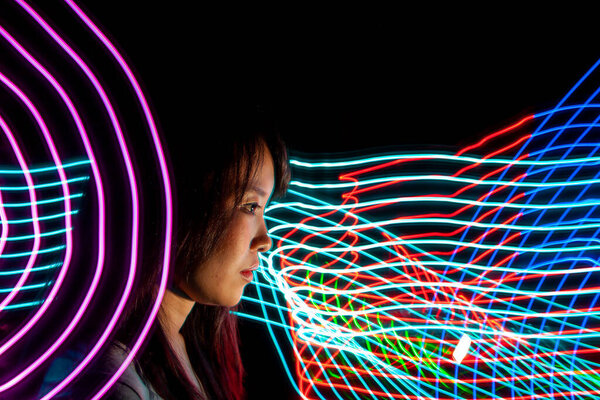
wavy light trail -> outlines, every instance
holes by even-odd
[[[581,83],[596,80],[596,63],[552,110],[530,115],[452,154],[431,152],[376,155],[359,159],[291,160],[295,177],[287,198],[267,208],[270,232],[278,245],[262,259],[260,278],[245,298],[249,309],[240,316],[266,323],[291,381],[304,399],[350,399],[561,398],[584,399],[600,395],[599,326],[600,175],[598,90],[582,95]],[[147,142],[158,187],[151,187],[161,198],[161,274],[158,294],[130,347],[129,357],[90,393],[90,398],[101,398],[133,359],[154,320],[166,285],[171,237],[171,197],[168,173],[154,120],[138,82],[121,54],[86,14],[71,0],[64,2],[70,14],[109,59],[132,95],[139,119],[129,134],[134,135],[141,123],[147,131],[129,140],[128,122],[116,111],[121,103],[109,95],[100,69],[83,60],[93,59],[69,44],[78,40],[52,25],[52,10],[40,13],[25,0],[12,2],[30,27],[0,26],[0,39],[10,50],[0,63],[0,80],[19,110],[28,114],[35,128],[16,123],[0,104],[0,127],[8,145],[1,148],[15,165],[0,168],[0,364],[20,361],[0,370],[0,398],[22,388],[66,346],[76,342],[78,332],[90,327],[90,319],[102,319],[93,339],[67,372],[38,396],[46,400],[68,391],[73,381],[84,373],[110,339],[138,274],[142,189],[132,157],[143,158],[127,142]],[[53,309],[73,268],[72,250],[77,247],[93,250],[76,265],[86,278],[69,309]],[[114,302],[104,308],[104,320],[92,305],[101,301],[107,274],[120,272],[123,284],[112,292]],[[91,206],[94,223],[74,235],[78,209],[74,204]],[[32,141],[19,148],[19,136],[33,138],[45,146],[46,158],[36,160]],[[52,113],[43,113],[51,98],[67,121],[57,123]],[[61,63],[37,56],[49,42]],[[88,120],[89,98],[95,98],[97,118]],[[295,356],[288,362],[281,346],[286,341]],[[41,330],[48,334],[48,342],[34,346]],[[49,333],[44,324],[50,319],[59,327]],[[111,217],[124,223],[109,232]],[[57,74],[67,63],[72,69],[64,75]],[[39,87],[47,88],[46,97],[37,94]],[[93,129],[98,121],[105,121],[103,128]],[[126,266],[109,272],[111,264]],[[110,166],[100,154],[110,154]],[[112,217],[119,206],[125,213]],[[122,231],[121,242],[112,237]]]
[[[453,154],[431,153],[390,154],[320,162],[292,159],[294,181],[287,197],[266,209],[271,235],[278,243],[263,260],[259,282],[245,298],[251,310],[238,315],[267,324],[290,377],[303,399],[342,399],[569,398],[586,399],[600,395],[600,302],[600,239],[600,185],[597,159],[600,141],[598,106],[595,91],[584,104],[566,104],[568,96],[553,110],[532,115]],[[279,346],[288,341],[295,355],[292,361],[287,360]],[[456,353],[460,343],[469,343],[464,355]]]

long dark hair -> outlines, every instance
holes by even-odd
[[[197,127],[192,127],[176,136],[166,136],[175,186],[175,211],[174,260],[170,282],[175,289],[178,279],[184,279],[214,252],[235,210],[226,206],[227,200],[233,198],[237,207],[240,203],[254,172],[262,161],[265,145],[273,157],[275,176],[274,198],[285,193],[290,177],[286,148],[280,138],[271,112],[263,106],[230,104],[199,110]],[[209,399],[244,399],[243,379],[244,371],[240,357],[237,318],[228,307],[195,304],[181,330],[192,366]],[[148,380],[156,392],[166,399],[204,399],[188,378],[168,342],[160,323],[155,323],[153,330],[137,357],[137,364],[144,378]],[[126,344],[133,341],[148,311],[148,306],[155,297],[158,272],[156,260],[149,251],[143,264],[145,271],[143,281],[138,282],[137,289],[116,338]]]

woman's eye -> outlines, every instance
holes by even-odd
[[[244,205],[243,206],[243,210],[247,212],[254,215],[259,207],[258,203],[248,203]]]

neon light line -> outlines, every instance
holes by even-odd
[[[61,267],[63,263],[52,263],[54,264],[49,264],[41,266],[38,266],[31,268],[30,272],[38,272],[45,271],[53,269],[57,269]],[[22,269],[17,269],[19,270],[4,270],[0,271],[0,276],[17,275],[23,274],[22,273],[26,270]]]
[[[42,304],[44,300],[42,300],[38,301],[26,302],[21,303],[8,305],[4,310],[5,311],[27,308],[31,308],[36,307]]]
[[[40,252],[40,226],[38,220],[38,213],[36,201],[36,193],[33,184],[33,180],[28,170],[27,164],[10,128],[0,115],[0,127],[9,141],[13,151],[23,172],[24,177],[28,185],[27,189],[31,202],[30,206],[34,236],[34,240],[32,249],[28,254],[29,257],[24,272],[13,286],[9,294],[0,303],[0,312],[12,302],[17,295],[29,276],[31,269],[35,264],[38,252]],[[34,117],[40,128],[44,129],[45,125],[35,107],[20,89],[11,81],[6,76],[0,72],[0,81],[20,99],[27,107],[29,111]],[[2,228],[2,233],[0,247],[2,251],[0,253],[0,258],[5,258],[16,257],[12,254],[6,255],[4,251],[6,242],[8,239],[8,227],[6,224],[6,219],[3,209]],[[58,160],[59,165],[61,160]],[[64,173],[61,177],[63,179]]]
[[[104,226],[103,222],[104,212],[103,190],[99,177],[98,168],[85,130],[77,112],[71,101],[62,88],[50,74],[0,25],[0,35],[23,57],[54,87],[69,110],[85,147],[87,157],[91,162],[93,174],[95,180],[98,198],[98,214],[103,218],[98,219],[99,238],[103,237]],[[55,279],[55,283],[41,306],[27,322],[0,347],[0,354],[2,354],[25,336],[43,316],[57,294],[69,268],[72,252],[72,238],[69,232],[66,236],[66,246],[65,257],[61,268]],[[15,377],[4,384],[0,385],[0,392],[12,387],[40,365],[60,346],[73,328],[70,327],[64,332],[68,332],[53,343],[49,349],[44,354]],[[45,126],[41,125],[40,127],[51,153],[54,164],[62,181],[66,181],[66,177],[59,157],[50,135]],[[65,227],[71,229],[71,218],[70,193],[66,182],[62,187],[64,195]],[[103,259],[104,244],[99,239],[99,261],[96,271],[101,270]],[[37,114],[34,114],[39,125]]]
[[[579,85],[592,73],[598,62],[553,109],[530,115],[451,154],[426,153],[377,155],[323,162],[291,160],[295,178],[286,199],[265,209],[269,234],[277,245],[269,253],[258,255],[262,264],[254,282],[255,294],[242,298],[259,306],[235,315],[265,324],[296,392],[304,399],[476,399],[591,398],[600,392],[600,364],[596,361],[600,332],[600,292],[596,277],[600,270],[599,149],[596,133],[600,117],[591,123],[583,119],[583,112],[599,114],[600,104],[593,104],[597,91],[583,104],[568,104]],[[117,50],[71,0],[64,1],[117,62],[139,97],[161,164],[167,212],[165,219],[165,243],[159,293],[125,363],[99,388],[94,398],[101,398],[133,359],[154,320],[166,285],[171,233],[171,209],[168,177],[152,117],[134,76]],[[57,395],[80,374],[108,340],[128,296],[137,261],[137,215],[133,218],[128,281],[108,324],[85,357],[44,399]],[[16,1],[62,49],[95,87],[109,116],[131,178],[132,166],[127,163],[128,152],[110,101],[90,69],[67,44],[24,0]],[[70,227],[52,227],[37,235],[28,232],[13,234],[12,228],[27,228],[35,219],[0,197],[1,255],[9,244],[70,233]],[[104,210],[98,233],[100,251],[93,281],[67,330],[29,366],[9,372],[15,377],[0,387],[3,391],[26,378],[57,349],[77,325],[93,295],[102,270],[104,253]],[[52,76],[13,40],[2,35],[60,94],[76,122],[80,120],[70,100]],[[20,278],[26,273],[60,267],[59,278],[66,268],[48,262],[27,269],[18,264],[2,270],[0,276]],[[61,198],[18,203],[24,208],[68,202],[76,196],[67,193]],[[39,217],[56,224],[76,212],[49,207],[51,215]],[[471,342],[459,361],[451,358],[466,333]],[[12,187],[20,190],[53,187],[45,183]],[[129,180],[133,208],[138,199],[134,180]],[[98,208],[103,209],[102,186],[98,186]],[[284,345],[291,350],[293,361],[286,361]],[[51,299],[35,305],[46,310]],[[55,182],[55,168],[34,170],[52,173]],[[58,290],[60,278],[47,287]],[[98,167],[89,156],[92,169]],[[100,184],[99,173],[93,177]]]
[[[59,203],[63,203],[67,201],[71,201],[72,199],[79,198],[83,197],[83,193],[73,193],[68,196],[62,196],[50,199],[36,200],[36,205],[43,205]],[[9,208],[15,208],[24,207],[28,208],[32,206],[32,202],[20,202],[18,203],[4,203],[2,207]],[[68,216],[72,214],[72,211],[68,211]],[[67,213],[64,213],[66,218],[67,217]]]
[[[63,213],[59,213],[43,216],[38,216],[37,221],[48,221],[57,219],[61,219],[65,217],[67,213],[61,212]],[[10,219],[5,222],[10,225],[23,224],[29,224],[33,222],[33,218],[25,218],[21,219]],[[72,210],[69,215],[74,215],[78,213],[78,210]],[[64,198],[62,198],[57,201],[64,201]],[[71,198],[75,198],[72,195]]]
[[[429,153],[403,154],[399,153],[394,155],[378,156],[369,158],[350,161],[330,162],[312,162],[296,159],[291,159],[290,164],[296,167],[301,167],[309,169],[323,168],[321,169],[340,168],[350,166],[375,163],[383,161],[416,161],[420,160],[445,161],[454,161],[464,163],[470,166],[474,164],[484,164],[514,166],[548,166],[561,165],[561,166],[596,165],[600,162],[600,157],[596,156],[590,157],[583,157],[568,159],[557,159],[531,160],[527,159],[523,160],[517,160],[510,158],[481,158],[469,156],[460,156],[449,154]],[[573,148],[573,145],[563,145],[549,148],[545,150],[540,150],[534,151],[529,155],[535,155],[553,150]],[[575,146],[596,146],[592,142]],[[593,127],[600,127],[599,123]]]
[[[132,346],[126,359],[110,380],[99,390],[94,399],[101,398],[124,371],[136,354],[146,336],[157,313],[166,287],[169,266],[172,228],[172,210],[170,182],[165,157],[153,117],[143,93],[135,77],[121,55],[112,44],[79,7],[72,0],[64,0],[67,4],[96,36],[109,51],[118,63],[130,82],[142,107],[152,137],[161,174],[165,199],[166,214],[165,219],[165,232],[163,256],[163,268],[157,298],[152,308],[149,316],[136,343]],[[132,280],[133,274],[130,274],[124,294],[116,310],[113,318],[109,323],[105,332],[88,356],[70,375],[44,398],[50,397],[77,376],[84,367],[95,355],[109,335],[115,325],[127,298],[130,290],[129,284]],[[135,232],[132,244],[132,272],[135,273],[135,262],[134,257],[137,253],[137,192],[132,190],[135,219],[133,232]],[[120,144],[127,159],[128,173],[133,190],[136,186],[130,163],[122,137],[119,134]],[[71,50],[63,41],[60,45],[66,50]],[[88,67],[84,68],[85,64],[81,62],[77,64],[88,72]],[[53,39],[60,41],[58,35],[54,34]],[[46,23],[44,26],[47,31],[51,31]],[[93,76],[90,71],[88,77]],[[72,59],[74,53],[70,52]],[[98,90],[99,86],[94,85]],[[38,22],[42,19],[38,17]]]
[[[49,281],[41,283],[35,284],[24,285],[20,287],[19,291],[23,291],[34,290],[47,287],[53,283],[52,281]],[[10,292],[14,289],[12,287],[10,288],[0,288],[0,293],[5,293]]]
[[[477,201],[492,210],[486,218],[469,222],[458,214],[451,218],[401,217],[407,220],[382,220],[370,221],[355,214],[367,202],[354,195],[341,196],[345,201],[334,205],[306,196],[306,201],[288,201],[272,205],[266,211],[269,224],[273,225],[269,230],[269,235],[280,243],[264,260],[267,264],[261,275],[267,283],[258,285],[256,290],[274,285],[284,293],[290,321],[294,322],[290,338],[293,346],[303,343],[310,345],[297,354],[303,370],[297,370],[303,394],[310,398],[309,392],[315,395],[316,385],[325,390],[334,382],[340,391],[345,387],[350,395],[363,392],[350,385],[358,383],[349,376],[345,382],[340,371],[349,371],[344,366],[333,362],[322,364],[325,359],[342,361],[340,354],[372,355],[388,363],[394,362],[390,355],[404,359],[393,341],[403,331],[425,335],[424,343],[447,343],[437,335],[427,335],[437,330],[451,333],[456,327],[457,339],[463,332],[471,332],[489,339],[475,341],[478,351],[486,362],[491,362],[497,358],[490,358],[494,351],[502,353],[504,360],[516,360],[513,352],[517,352],[524,363],[522,367],[507,365],[503,373],[497,363],[486,377],[472,382],[493,382],[513,391],[513,397],[548,390],[547,382],[556,379],[554,390],[591,391],[597,388],[595,380],[571,382],[573,359],[571,353],[551,351],[556,339],[577,346],[581,338],[597,337],[599,333],[595,328],[583,329],[576,323],[587,315],[598,321],[598,307],[590,307],[586,310],[574,310],[569,306],[546,300],[560,294],[567,299],[587,293],[596,294],[599,290],[593,287],[572,289],[566,288],[541,292],[533,290],[515,289],[510,283],[549,276],[574,275],[587,276],[597,270],[598,262],[595,257],[583,256],[582,251],[597,251],[597,240],[589,229],[599,229],[591,213],[596,204],[582,205],[582,198],[569,202],[573,207],[546,207],[540,202],[539,210],[561,210],[578,209],[588,213],[583,217],[572,217],[568,220],[539,224],[520,218],[517,224],[507,217],[497,222],[488,220],[504,209],[523,210],[523,204],[507,208],[511,201],[497,202],[491,208],[487,197]],[[526,233],[557,233],[588,230],[590,234],[566,240],[558,239],[534,246],[516,245],[507,240],[490,244],[491,235],[481,236],[487,241],[479,242],[468,239],[455,240],[439,239],[443,232],[427,233],[422,240],[407,240],[390,233],[383,234],[383,228],[416,227],[433,226],[466,225],[474,229],[497,232],[514,230]],[[419,374],[418,382],[429,380],[436,383],[429,387],[423,384],[408,388],[406,394],[416,393],[420,395],[436,392],[440,396],[453,396],[443,393],[442,385],[451,382],[463,382],[460,390],[487,397],[477,387],[460,380],[459,375],[444,381],[440,363],[443,357],[438,356],[429,372],[422,366],[418,368]],[[489,250],[485,260],[479,255],[480,265],[460,260],[450,261],[445,257],[438,259],[431,253],[420,247],[447,245],[457,248]],[[565,254],[571,249],[578,254],[553,261],[541,259],[525,268],[505,267],[506,263],[529,254],[547,254],[552,257],[559,251]],[[436,313],[435,308],[449,316],[465,313],[475,314],[480,321],[480,327],[462,325],[459,319],[435,323],[418,324],[418,320],[426,320]],[[543,371],[537,374],[527,361],[536,356],[529,344],[526,351],[520,351],[521,339],[534,340],[539,337],[549,346],[536,345],[537,349],[546,348],[542,364],[538,365]],[[523,333],[525,327],[534,328],[518,318],[554,321],[564,327],[571,324],[572,330]],[[333,348],[332,335],[341,340],[365,340],[366,349],[349,344],[337,345],[339,352],[325,352],[320,355],[319,350],[310,350],[311,346]],[[505,261],[496,262],[493,271],[511,273],[498,282],[496,275],[489,275],[489,257],[492,250],[506,252]],[[558,308],[544,312],[532,311],[516,302],[533,298]],[[434,293],[441,294],[448,290],[457,290],[454,299],[434,305],[427,297]],[[398,307],[414,315],[408,325],[388,325],[393,321],[399,321],[397,313]],[[467,272],[473,277],[470,284],[463,280],[449,282],[446,272],[455,274],[459,271]],[[369,200],[370,205],[379,203],[386,209],[404,205],[393,198]],[[486,297],[460,304],[456,295],[465,292],[479,293]],[[481,329],[486,325],[496,326],[494,320],[506,320],[507,316],[515,325],[508,330],[503,328]],[[325,187],[329,190],[351,189],[350,193],[363,182],[358,179],[343,186],[335,184]],[[410,362],[424,361],[437,352],[417,351]],[[384,260],[379,249],[404,254],[405,259],[391,256]],[[568,268],[556,269],[555,266],[574,261],[579,263],[575,272]],[[399,274],[400,279],[376,277],[376,272],[388,276],[387,270]],[[370,265],[356,257],[370,257],[375,250],[379,252]],[[450,203],[440,196],[429,203],[436,206]],[[281,311],[285,310],[274,293],[272,305]],[[506,345],[481,348],[484,343],[501,343],[508,340]],[[472,376],[486,376],[480,367],[471,371]],[[552,377],[552,371],[561,367],[560,375],[567,380]],[[498,309],[485,308],[487,303],[509,306]],[[360,292],[374,294],[361,303]],[[315,263],[311,255],[319,254],[326,257]],[[476,359],[466,357],[465,364],[475,365]],[[290,190],[292,196],[305,196],[296,190]],[[414,272],[405,274],[399,269],[411,268]],[[305,239],[318,240],[318,245],[312,245]],[[306,363],[305,356],[320,361]],[[307,216],[297,222],[294,214]],[[274,269],[275,260],[281,260],[281,266]],[[585,360],[575,361],[583,366],[590,363]],[[382,341],[391,339],[390,346],[384,346]],[[439,266],[440,271],[432,271],[428,267]],[[391,296],[386,298],[381,292],[385,289]],[[328,192],[328,196],[335,198],[340,195]],[[352,328],[348,325],[353,321],[359,324]],[[502,292],[510,297],[497,298]],[[448,266],[455,268],[455,272],[447,271]],[[591,351],[594,345],[583,344]],[[401,373],[397,371],[391,376],[400,377]],[[382,232],[378,240],[376,235],[377,230]],[[405,247],[412,249],[412,253],[405,252]],[[266,310],[263,320],[269,320]],[[335,215],[340,217],[334,221],[330,219]],[[359,373],[369,374],[367,368]],[[310,212],[324,212],[321,216]],[[423,313],[415,313],[415,309],[421,309]],[[417,204],[406,201],[406,206]],[[371,385],[363,379],[362,385]],[[371,353],[381,347],[383,351]],[[505,346],[515,340],[515,345]],[[387,396],[389,391],[380,391]],[[537,211],[530,207],[529,212]],[[571,317],[572,323],[565,319]],[[373,382],[380,390],[380,385]]]
[[[65,163],[62,165],[63,169],[68,170],[69,168],[73,168],[83,166],[88,166],[92,163],[88,160],[81,160],[79,161],[74,161],[69,163]],[[41,167],[27,169],[30,174],[35,174],[49,172],[57,172],[56,166],[50,166],[46,167]],[[19,175],[23,174],[23,170],[19,169],[0,169],[0,174],[15,174]]]
[[[35,251],[30,251],[22,252],[7,254],[5,253],[0,255],[0,259],[6,259],[24,257],[28,257],[29,260],[35,252],[35,254],[44,254],[62,251],[67,249],[67,245],[57,245],[59,246],[50,247],[42,249]],[[25,268],[26,273],[30,273],[33,267]],[[24,273],[23,276],[29,276]],[[40,238],[39,234],[37,237]]]
[[[66,230],[68,229],[60,229],[58,230],[42,232],[37,235],[36,234],[16,236],[11,236],[6,239],[7,242],[20,241],[35,239],[37,237],[41,238],[44,237],[56,236],[61,235],[67,233],[67,231],[71,231],[72,229]],[[5,254],[0,254],[1,259]],[[28,252],[30,255],[34,252]]]
[[[54,187],[59,186],[63,184],[63,182],[59,181],[57,182],[53,182],[41,184],[35,184],[34,185],[32,181],[32,186],[0,186],[0,190],[5,191],[17,191],[28,190],[32,188],[35,190]],[[88,176],[84,176],[82,177],[78,177],[67,179],[66,182],[68,184],[90,180]]]
[[[305,189],[332,189],[371,185],[377,183],[387,183],[392,182],[397,183],[409,181],[431,181],[452,182],[467,183],[479,185],[489,185],[491,186],[500,185],[512,187],[529,187],[540,188],[538,187],[557,188],[567,186],[578,186],[596,184],[600,183],[600,179],[586,179],[571,181],[557,181],[549,183],[545,182],[518,182],[490,180],[481,180],[466,178],[459,178],[441,175],[419,175],[417,176],[395,176],[361,181],[357,183],[353,182],[346,183],[326,184],[320,184],[308,183],[297,181],[291,181],[290,185],[304,188]]]
[[[509,203],[489,201],[487,202],[467,199],[432,196],[411,196],[409,197],[401,197],[389,198],[360,202],[355,204],[331,205],[312,205],[300,202],[277,203],[270,209],[281,208],[299,207],[313,210],[328,210],[341,211],[347,209],[354,210],[352,209],[367,207],[374,205],[392,205],[398,203],[411,203],[415,202],[420,203],[424,202],[439,203],[464,204],[473,206],[490,207],[517,208],[525,210],[532,209],[536,210],[555,209],[581,207],[591,207],[600,205],[600,199],[596,200],[587,200],[579,202],[573,202],[552,204],[544,206],[543,203],[536,204],[514,203]],[[465,222],[477,226],[475,222],[465,220]],[[507,226],[507,224],[495,224],[491,226]],[[375,223],[370,224],[382,224],[386,221]],[[410,222],[410,218],[402,218]],[[352,228],[343,228],[347,230]]]

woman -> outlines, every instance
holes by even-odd
[[[137,357],[136,362],[114,387],[112,397],[123,398],[128,393],[135,392],[131,386],[133,380],[143,392],[147,382],[149,396],[157,395],[165,399],[243,399],[243,370],[239,350],[236,317],[229,311],[240,302],[244,286],[252,280],[252,274],[258,267],[258,253],[268,250],[271,246],[264,219],[264,210],[272,195],[279,196],[285,192],[289,178],[286,150],[278,136],[272,120],[260,109],[247,110],[229,106],[224,110],[206,110],[214,124],[203,124],[202,140],[195,142],[185,139],[169,143],[176,186],[177,222],[176,253],[171,284],[164,297],[156,326],[146,346]],[[142,285],[117,337],[119,344],[132,342],[148,305],[156,293],[156,285]],[[117,359],[127,353],[125,347],[108,356]],[[148,277],[150,282],[156,282],[157,269],[153,268]],[[145,393],[135,393],[142,399]]]
[[[227,106],[205,108],[198,114],[200,125],[185,132],[179,137],[166,137],[175,185],[175,217],[174,258],[171,268],[170,284],[164,296],[157,320],[144,346],[108,394],[108,399],[212,399],[244,399],[243,377],[244,372],[240,356],[236,317],[230,312],[240,301],[245,285],[251,282],[253,273],[258,267],[258,254],[269,249],[271,245],[264,219],[264,210],[271,197],[283,195],[290,177],[286,150],[277,133],[273,122],[263,110],[254,107]],[[157,255],[145,250],[142,265],[141,279],[132,292],[132,298],[115,337],[108,350],[89,371],[86,378],[62,395],[68,398],[79,398],[80,390],[89,392],[115,371],[128,354],[128,345],[135,341],[157,294],[160,269]],[[46,393],[64,374],[64,365],[57,361],[55,369],[51,368],[40,393]],[[146,235],[152,230],[145,228]]]

